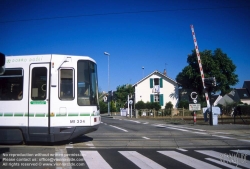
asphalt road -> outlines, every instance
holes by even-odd
[[[0,145],[0,168],[4,168],[8,169],[13,168],[65,168],[69,169],[88,168],[116,168],[120,169],[147,168],[250,168],[250,127],[245,125],[220,125],[216,126],[202,125],[173,124],[169,122],[145,119],[132,119],[118,116],[113,118],[102,118],[102,123],[97,131],[63,143],[52,145],[42,145],[38,144],[24,145]]]

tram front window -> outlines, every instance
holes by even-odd
[[[77,64],[77,99],[78,105],[83,106],[97,105],[97,96],[98,92],[97,85],[97,71],[96,64],[90,61],[83,60],[79,60]]]

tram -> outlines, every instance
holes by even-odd
[[[50,54],[46,55],[7,56],[5,58],[4,70],[0,75],[0,142],[12,142],[16,139],[15,137],[21,136],[24,142],[56,142],[70,140],[87,133],[89,133],[97,130],[101,120],[98,99],[98,88],[97,65],[93,59],[87,56],[75,56],[67,55]]]

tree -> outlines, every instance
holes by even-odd
[[[236,68],[232,61],[227,55],[228,54],[223,53],[221,49],[217,49],[213,52],[210,50],[205,50],[202,52],[200,52],[200,56],[202,64],[203,72],[205,76],[205,78],[211,77],[215,77],[217,85],[212,89],[212,93],[219,92],[223,95],[227,93],[231,90],[230,86],[232,86],[238,83],[238,75],[235,74]],[[201,78],[200,70],[195,50],[193,50],[191,55],[188,55],[187,61],[188,65],[177,75],[176,80],[180,85],[183,88],[187,89],[191,89],[195,91],[200,95],[204,95],[203,86]]]
[[[102,101],[99,102],[100,108],[100,113],[102,114],[108,112],[108,108],[107,103],[105,103]]]
[[[116,112],[117,110],[116,111],[116,106],[114,101],[111,101],[110,104],[110,112]]]
[[[123,107],[127,100],[128,95],[133,95],[134,93],[134,87],[133,89],[132,85],[121,85],[123,86],[118,86],[115,93],[115,96],[117,104],[119,107]]]

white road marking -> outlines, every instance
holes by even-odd
[[[225,136],[213,135],[211,136],[217,137],[229,139],[236,139],[234,138],[233,138]]]
[[[115,128],[116,128],[125,132],[129,132],[126,130],[112,125],[108,125]]]
[[[71,141],[69,144],[65,145],[65,148],[73,148],[73,143]]]
[[[70,162],[69,156],[67,156],[67,152],[66,148],[55,148],[55,159],[57,163],[56,169],[72,169],[70,165],[69,167],[67,164],[69,160]]]
[[[171,127],[166,127],[166,128],[178,130],[182,131],[191,132],[189,131],[184,129]]]
[[[141,123],[141,122],[133,120],[129,120],[125,119],[124,120],[137,123]]]
[[[145,137],[141,137],[145,139],[149,139],[151,138]]]
[[[231,133],[219,132],[214,132],[212,133],[224,134],[229,134]]]
[[[231,165],[221,161],[213,159],[214,158],[205,158],[205,159],[213,162],[219,164],[228,168],[235,169],[242,169],[234,165]]]
[[[90,147],[88,148],[96,148],[93,143],[89,142],[90,143],[86,143],[84,144]]]
[[[181,128],[193,130],[200,131],[205,131],[207,130],[199,129],[198,129],[186,127],[173,125],[165,125],[168,126],[176,128]]]
[[[125,157],[131,161],[140,168],[147,169],[164,169],[166,168],[156,163],[150,159],[140,154],[135,151],[117,151],[120,153]]]
[[[196,152],[198,152],[202,154],[203,154],[219,159],[223,161],[224,158],[225,163],[229,161],[230,162],[232,163],[234,161],[236,162],[232,164],[234,164],[238,166],[244,166],[242,167],[250,168],[250,164],[249,166],[250,161],[235,157],[236,153],[234,154],[226,154],[221,153],[211,150],[196,150]],[[234,158],[231,159],[230,155]],[[244,163],[241,162],[244,160]],[[238,163],[236,163],[237,162],[238,160]]]
[[[177,150],[184,151],[184,152],[189,151],[181,148],[177,148]]]
[[[250,150],[231,150],[231,151],[238,153],[247,154],[245,155],[250,155]]]
[[[175,151],[156,151],[158,152],[169,157],[174,159],[175,160],[185,164],[194,168],[201,169],[201,168],[212,169],[217,169],[219,168],[215,166],[210,164],[196,159],[183,154],[179,153]]]
[[[80,151],[83,157],[87,164],[89,169],[100,169],[98,168],[107,169],[112,169],[112,168],[103,158],[97,151]]]
[[[193,133],[205,135],[207,135],[207,133],[201,132],[191,132]]]

